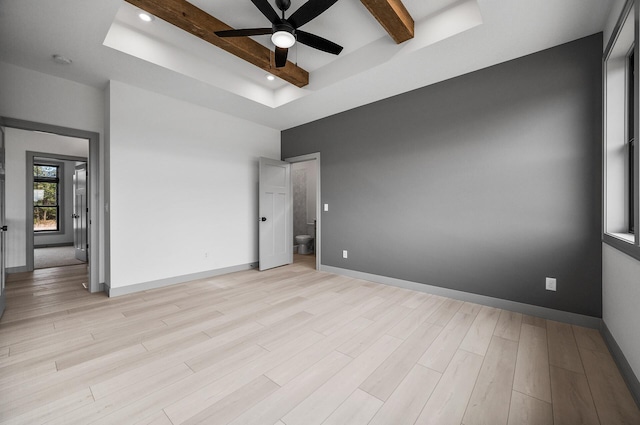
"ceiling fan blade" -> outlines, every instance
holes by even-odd
[[[294,12],[287,20],[297,29],[315,18],[332,6],[338,0],[309,0]]]
[[[343,50],[343,47],[337,44],[326,39],[310,33],[298,30],[296,32],[297,37],[297,41],[308,46],[325,52],[330,53],[337,55]]]
[[[289,49],[285,48],[276,47],[275,50],[275,60],[276,68],[278,68],[286,66],[287,58],[288,54],[288,50]]]
[[[252,29],[242,29],[232,30],[216,31],[215,34],[219,37],[232,37],[249,36],[264,35],[272,33],[272,28],[254,28]]]
[[[277,12],[273,8],[267,0],[251,0],[253,3],[271,23],[274,24],[279,23],[281,20]]]

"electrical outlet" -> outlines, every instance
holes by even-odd
[[[204,258],[208,258],[209,254],[210,253],[206,252],[204,254]]]
[[[343,250],[343,258],[346,258],[344,259],[348,258],[348,252],[347,250]]]
[[[556,291],[556,278],[552,278],[548,277],[546,279],[546,290],[552,291]]]

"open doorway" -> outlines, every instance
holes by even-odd
[[[293,211],[293,225],[294,263],[304,263],[316,269],[320,269],[320,238],[321,234],[320,229],[320,153],[285,159],[291,163],[291,176]]]
[[[34,226],[34,207],[49,207],[53,205],[34,205],[33,164],[30,160],[47,158],[57,161],[71,161],[69,168],[75,172],[76,163],[86,163],[87,180],[86,193],[86,235],[85,252],[88,260],[79,267],[86,267],[88,272],[87,287],[91,293],[103,291],[103,286],[99,280],[99,242],[100,226],[98,201],[100,140],[98,133],[3,117],[0,117],[0,125],[5,129],[6,178],[6,206],[8,230],[5,234],[7,243],[6,265],[8,273],[34,272],[33,252],[35,243]],[[63,221],[71,217],[73,210],[72,206],[59,211],[58,230],[69,227],[73,231],[73,224],[67,224]],[[60,151],[54,148],[53,139],[68,139],[73,147],[71,151]],[[47,212],[47,219],[43,225],[51,225],[51,214]],[[39,142],[29,143],[25,139],[39,138]],[[28,150],[31,156],[25,161]],[[49,231],[51,236],[56,232]]]
[[[74,266],[87,263],[87,226],[88,220],[86,164],[88,158],[57,154],[39,153],[27,151],[27,171],[32,170],[32,179],[27,179],[26,186],[27,201],[32,200],[32,204],[27,206],[27,213],[32,212],[27,218],[28,223],[33,222],[31,258],[27,259],[27,264],[33,264],[34,270],[56,267]],[[67,138],[66,142],[75,145],[75,152],[88,151],[88,140]],[[57,146],[59,152],[65,146]]]

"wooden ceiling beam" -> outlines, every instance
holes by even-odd
[[[215,31],[228,30],[233,28],[185,0],[124,0],[133,5],[155,16],[232,54],[298,87],[305,87],[309,81],[309,73],[288,60],[285,67],[276,68],[273,58],[273,52],[264,46],[248,37],[228,38],[222,38],[215,35]]]
[[[360,0],[369,11],[378,21],[394,40],[398,44],[413,38],[414,36],[414,20],[403,4],[401,0]]]

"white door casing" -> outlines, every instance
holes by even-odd
[[[259,265],[260,271],[293,263],[293,240],[292,231],[293,227],[292,210],[291,175],[291,165],[286,162],[265,158],[260,158],[259,163]]]

